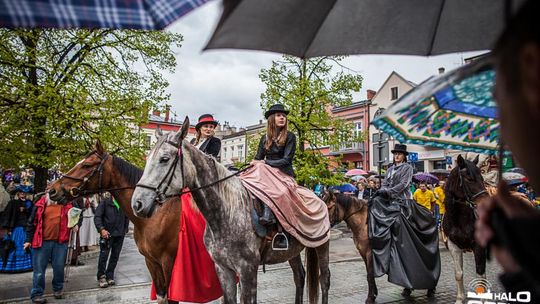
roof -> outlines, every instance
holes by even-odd
[[[171,119],[170,117],[169,121],[165,121],[165,117],[158,116],[153,114],[149,114],[149,123],[153,123],[151,122],[157,123],[155,122],[160,123],[175,124],[182,125],[183,123],[183,121]]]
[[[362,101],[357,101],[352,103],[351,105],[339,107],[335,107],[330,110],[334,113],[340,112],[352,109],[359,107],[362,107],[370,104],[372,102],[369,100],[360,100]]]
[[[373,96],[372,100],[375,100],[376,98],[382,90],[387,83],[394,75],[396,76],[409,85],[413,87],[415,87],[418,85],[413,82],[406,79],[398,73],[394,71],[392,71],[392,72],[387,78],[376,92],[378,92]]]
[[[227,135],[223,136],[222,139],[228,139],[238,137],[244,136],[246,134],[246,130],[243,130],[241,131]]]

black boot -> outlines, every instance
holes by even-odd
[[[263,214],[259,219],[260,224],[266,226],[271,225],[276,223],[276,220],[274,215],[270,208],[265,204],[263,204]]]

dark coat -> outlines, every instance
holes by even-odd
[[[205,140],[205,142],[201,145],[199,149],[203,152],[216,158],[218,158],[219,153],[221,148],[221,140],[218,138],[212,136],[212,137],[209,138]],[[194,138],[190,143],[194,144],[195,140]]]
[[[27,221],[32,209],[32,205],[30,201],[22,201],[18,199],[14,199],[9,202],[4,211],[2,224],[3,228],[12,229],[16,227],[26,227]]]
[[[94,223],[96,227],[99,232],[103,229],[107,230],[111,236],[124,236],[128,232],[129,220],[122,210],[116,207],[113,202],[111,198],[103,199],[96,209],[96,212],[94,218]]]
[[[295,153],[296,147],[296,136],[292,132],[288,132],[286,141],[284,146],[280,147],[274,142],[273,142],[268,151],[265,148],[266,139],[266,135],[261,138],[259,144],[257,153],[254,160],[264,160],[266,164],[279,169],[283,172],[290,176],[295,177],[294,169],[292,165]]]

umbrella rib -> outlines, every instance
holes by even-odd
[[[431,39],[431,42],[427,51],[427,55],[429,56],[432,55],[433,49],[433,47],[438,29],[439,25],[441,21],[442,12],[444,8],[446,0],[442,0],[438,15],[436,19],[436,24],[435,24]]]
[[[328,12],[325,17],[319,24],[311,38],[309,43],[304,50],[303,50],[301,59],[305,59],[307,57],[306,54],[311,47],[320,29],[328,17],[330,12],[332,11],[337,1],[338,0],[334,0],[333,4],[332,5],[329,9]]]

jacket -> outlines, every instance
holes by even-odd
[[[212,137],[207,138],[204,143],[200,146],[199,150],[207,154],[216,157],[217,159],[220,152],[221,146],[221,140],[218,138],[212,136]],[[194,144],[195,140],[194,138],[190,143]]]
[[[257,153],[254,159],[257,160],[264,160],[266,164],[272,167],[279,168],[283,172],[288,175],[295,177],[295,173],[292,165],[295,153],[296,147],[296,136],[292,132],[288,132],[286,141],[284,146],[280,147],[274,142],[273,142],[268,151],[265,148],[266,136],[261,137],[259,144]]]
[[[387,172],[386,177],[383,181],[381,188],[388,192],[392,200],[407,199],[411,199],[412,195],[410,190],[410,186],[412,182],[413,168],[409,163],[403,163],[399,165],[394,165],[389,168]]]
[[[33,248],[40,248],[42,245],[43,239],[43,215],[46,207],[47,197],[48,196],[44,195],[36,202],[28,219],[27,223],[26,234],[26,238],[25,242],[31,243]],[[67,227],[68,221],[68,212],[71,207],[72,209],[72,205],[73,204],[69,203],[61,207],[60,229],[59,230],[58,243],[67,243],[69,240],[70,229]]]
[[[94,223],[96,227],[99,232],[104,229],[108,231],[111,236],[124,236],[128,231],[129,224],[129,220],[122,210],[116,207],[113,202],[111,197],[106,199],[103,199],[96,209],[94,219]]]

